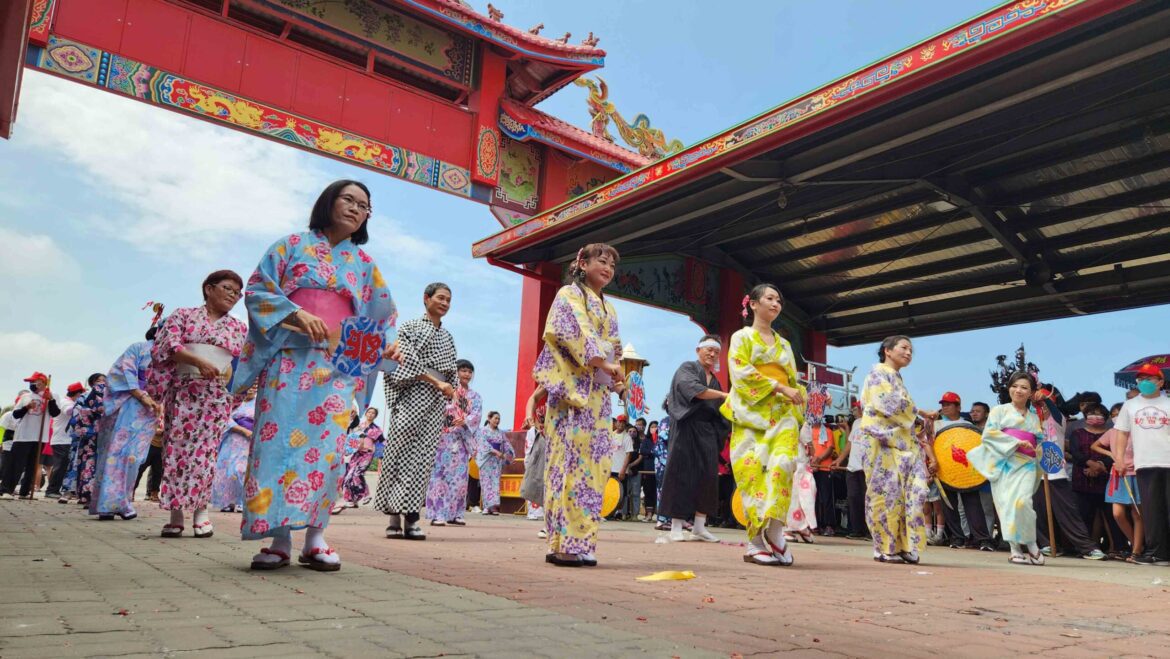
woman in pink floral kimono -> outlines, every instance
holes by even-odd
[[[235,402],[225,386],[231,376],[232,360],[239,356],[247,334],[246,324],[228,314],[242,296],[243,282],[239,275],[229,270],[221,270],[209,274],[202,284],[204,306],[177,309],[164,323],[152,348],[152,370],[148,388],[163,405],[165,412],[162,486],[160,492],[160,507],[170,511],[170,520],[162,529],[162,537],[178,537],[184,532],[184,509],[193,511],[193,532],[196,537],[212,537],[213,529],[206,510],[211,497],[218,447]]]

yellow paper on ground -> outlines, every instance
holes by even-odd
[[[639,581],[653,581],[676,580],[687,580],[695,578],[694,572],[689,570],[684,571],[661,571],[645,576],[635,578]]]

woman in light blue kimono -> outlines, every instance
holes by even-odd
[[[161,415],[161,404],[153,399],[146,391],[153,341],[158,325],[154,325],[146,334],[147,340],[130,345],[114,364],[108,374],[103,404],[103,415],[99,425],[95,466],[89,509],[90,514],[97,515],[100,520],[112,520],[116,514],[125,521],[135,518],[137,513],[132,504],[133,489],[141,465],[147,455]]]
[[[499,412],[491,411],[484,427],[479,431],[476,461],[478,466],[483,505],[483,514],[498,515],[500,500],[500,484],[503,467],[511,462],[515,457],[514,450],[504,432],[499,429],[500,417]]]
[[[1016,372],[1010,377],[1008,385],[1011,403],[996,406],[991,410],[983,432],[981,444],[966,453],[970,465],[988,478],[991,485],[993,500],[999,517],[1003,539],[1010,543],[1012,563],[1027,565],[1044,565],[1044,558],[1037,544],[1036,514],[1033,505],[1033,498],[1041,479],[1038,466],[1036,446],[1043,432],[1039,418],[1029,404],[1036,390],[1036,382],[1032,376],[1023,372]]]
[[[244,501],[244,485],[255,415],[255,387],[249,389],[245,399],[232,413],[228,423],[228,427],[221,439],[218,452],[211,495],[211,504],[222,512],[241,512]]]
[[[368,403],[371,378],[363,379],[341,373],[332,365],[330,344],[346,316],[363,316],[376,322],[378,332],[392,327],[396,311],[389,288],[372,259],[358,247],[368,241],[367,224],[371,212],[368,188],[359,182],[343,180],[327,186],[311,211],[310,231],[285,237],[269,247],[247,285],[245,303],[249,313],[249,334],[232,385],[238,393],[258,382],[255,428],[246,480],[242,535],[245,540],[272,538],[272,544],[253,557],[252,569],[268,570],[288,566],[294,530],[307,529],[299,561],[315,571],[340,570],[340,557],[326,544],[323,533],[339,495],[350,410],[356,396],[364,407]],[[393,360],[400,356],[393,345],[383,355]]]
[[[457,393],[447,405],[447,420],[440,436],[425,502],[426,513],[433,526],[442,526],[448,523],[459,526],[465,525],[464,514],[467,503],[469,461],[476,456],[476,433],[482,414],[482,397],[469,387],[474,374],[474,366],[470,361],[461,359],[456,364],[459,386]]]

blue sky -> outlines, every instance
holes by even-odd
[[[449,324],[461,354],[475,362],[486,408],[502,410],[505,424],[511,424],[520,292],[520,278],[469,257],[469,244],[499,229],[484,206],[27,70],[14,139],[0,143],[0,304],[5,313],[0,328],[0,399],[12,395],[32,369],[52,372],[58,389],[95,371],[105,371],[122,349],[145,331],[150,314],[139,309],[148,300],[162,300],[171,308],[199,304],[199,282],[211,270],[229,266],[247,277],[265,248],[280,235],[305,227],[310,206],[322,186],[339,177],[358,178],[370,184],[375,208],[369,250],[387,275],[404,318],[422,313],[421,290],[431,280],[445,280],[455,291]],[[666,134],[690,144],[946,28],[997,4],[986,0],[766,2],[622,2],[598,12],[596,3],[499,2],[507,23],[524,28],[545,22],[545,34],[573,33],[575,42],[592,30],[609,54],[602,74],[610,84],[611,98],[626,115],[645,111]],[[1010,353],[1023,341],[1044,375],[1067,392],[1095,388],[1109,401],[1122,398],[1110,374],[1136,357],[1170,350],[1163,339],[1167,308],[1163,307],[917,339],[915,361],[905,376],[919,404],[928,405],[947,389],[960,393],[966,402],[990,398],[988,374],[996,354]],[[680,315],[619,302],[622,336],[653,362],[646,375],[650,400],[660,400],[676,365],[692,356],[699,329]],[[583,89],[570,86],[540,107],[580,126],[588,126]],[[864,373],[874,361],[874,346],[829,350],[830,362]]]

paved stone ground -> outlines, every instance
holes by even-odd
[[[655,544],[656,535],[647,524],[605,523],[597,568],[566,569],[545,565],[537,524],[520,518],[469,516],[469,527],[428,528],[428,542],[412,542],[382,538],[385,516],[363,508],[334,518],[328,538],[345,560],[341,573],[320,574],[296,567],[261,575],[245,569],[258,544],[239,541],[237,515],[214,514],[218,534],[209,540],[158,538],[164,515],[148,504],[137,521],[98,522],[84,517],[73,505],[0,501],[0,545],[5,567],[0,587],[0,656],[395,656],[731,656],[998,657],[1013,654],[1041,654],[1052,657],[1170,656],[1170,569],[1057,558],[1040,568],[1009,565],[1005,554],[931,548],[920,566],[874,564],[867,544],[834,538],[796,547],[796,568],[767,568],[742,563],[742,532],[718,531],[725,544]],[[674,569],[692,569],[698,576],[690,581],[638,582],[636,576]]]

